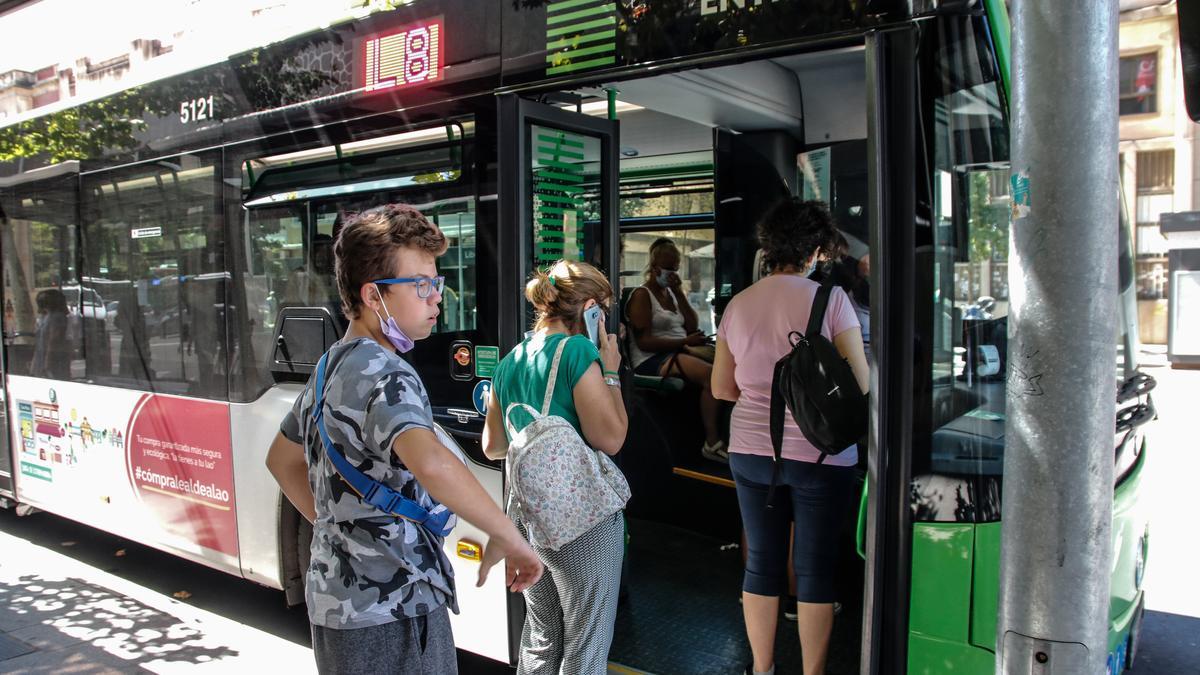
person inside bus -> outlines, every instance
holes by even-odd
[[[324,307],[328,305],[332,311],[336,296],[329,285],[333,280],[334,267],[333,262],[333,241],[329,234],[316,233],[311,240],[310,264],[306,266],[302,264],[291,271],[288,277],[284,292],[281,308],[297,306],[312,307]]]
[[[828,282],[840,287],[845,291],[859,321],[866,355],[870,363],[870,311],[869,254],[865,254],[860,258],[855,258],[848,253],[849,245],[844,235],[838,233],[832,248],[825,256],[827,262],[816,270],[809,278],[819,283]]]
[[[773,505],[766,502],[774,464],[769,428],[772,380],[775,362],[791,351],[790,332],[804,333],[819,284],[807,278],[836,234],[831,216],[823,203],[789,198],[771,207],[757,227],[768,275],[735,296],[727,306],[719,327],[712,382],[715,397],[736,403],[731,417],[730,458],[747,544],[746,565],[743,584],[743,612],[754,661],[747,672],[774,673],[774,644],[793,518],[796,531],[792,548],[804,674],[824,673],[834,614],[834,569],[839,551],[837,536],[850,501],[857,455],[855,447],[821,460],[821,452],[808,442],[790,417],[786,416],[781,469]],[[821,329],[850,364],[861,389],[868,390],[868,372],[858,320],[845,291],[834,288]]]
[[[483,450],[490,459],[500,460],[507,455],[510,439],[505,428],[504,411],[515,401],[541,410],[555,354],[564,341],[558,375],[551,400],[550,413],[567,419],[590,447],[614,456],[623,446],[629,425],[618,374],[621,361],[617,336],[607,334],[602,320],[599,325],[600,349],[585,336],[584,311],[598,304],[606,310],[614,295],[605,275],[588,263],[559,261],[547,272],[539,272],[526,286],[525,296],[537,311],[534,330],[500,362],[495,372],[483,437]],[[556,551],[537,545],[534,549],[547,567],[541,580],[525,592],[526,613],[517,672],[521,675],[600,674],[607,672],[607,658],[613,637],[624,548],[624,525],[621,510]],[[513,423],[519,425],[530,420],[514,410]],[[528,532],[519,515],[513,514],[523,534]]]
[[[699,406],[705,437],[701,453],[706,459],[722,462],[728,462],[726,444],[718,434],[719,404],[713,396],[710,386],[712,368],[711,359],[699,348],[709,340],[698,328],[700,319],[682,289],[682,280],[678,273],[682,257],[675,243],[667,238],[659,238],[653,242],[649,250],[650,259],[644,283],[633,291],[627,303],[626,317],[633,332],[633,339],[630,344],[630,355],[635,374],[656,376],[677,376],[701,388]]]
[[[430,334],[436,322],[442,282],[434,261],[448,247],[443,233],[413,207],[395,204],[372,209],[347,222],[335,246],[337,286],[350,324],[345,336],[330,348],[322,407],[328,438],[357,469],[435,513],[448,508],[489,535],[477,582],[482,585],[491,567],[507,557],[506,583],[517,592],[538,581],[544,567],[517,529],[460,460],[437,437],[426,388],[413,367],[399,355]],[[455,580],[440,535],[415,522],[383,512],[363,501],[339,476],[312,421],[315,378],[310,378],[268,451],[267,466],[292,504],[313,524],[312,562],[306,573],[305,590],[316,660],[319,672],[457,673],[456,654],[447,610],[457,611]]]
[[[35,298],[38,315],[35,332],[35,348],[30,372],[32,376],[58,379],[70,379],[70,373],[72,345],[68,342],[68,307],[65,294],[59,288],[51,288],[40,291]]]

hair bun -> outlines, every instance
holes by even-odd
[[[553,305],[558,298],[559,292],[552,277],[547,272],[537,271],[526,285],[525,294],[527,300],[538,310],[544,312]]]

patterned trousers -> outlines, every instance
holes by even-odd
[[[525,591],[526,615],[521,641],[517,675],[589,675],[606,673],[608,654],[613,637],[624,548],[624,528],[622,512],[618,512],[557,551],[535,546],[535,551],[546,567],[539,582]],[[528,536],[524,525],[518,520],[517,525],[523,536]]]

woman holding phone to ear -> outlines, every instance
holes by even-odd
[[[485,454],[495,460],[506,458],[510,441],[504,423],[505,410],[514,402],[541,409],[556,356],[559,363],[549,413],[567,420],[590,447],[614,456],[624,444],[628,423],[617,372],[621,361],[616,336],[608,334],[603,323],[614,294],[602,272],[587,263],[559,261],[547,272],[539,272],[527,283],[525,295],[536,311],[535,329],[500,362],[495,372],[482,443]],[[546,567],[542,579],[525,591],[526,613],[517,672],[522,675],[570,673],[599,674],[607,672],[607,657],[613,636],[624,544],[622,512],[617,512],[559,550],[532,546]],[[515,428],[522,429],[532,418],[518,407],[509,418]],[[529,536],[518,515],[510,514],[523,536]],[[590,318],[600,347],[587,337]]]

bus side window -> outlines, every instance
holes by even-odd
[[[656,240],[663,237],[671,239],[680,250],[681,258],[679,274],[683,283],[681,288],[688,302],[697,313],[699,330],[708,335],[715,333],[715,320],[712,307],[715,281],[714,244],[715,231],[711,227],[698,229],[642,231],[623,233],[621,237],[620,289],[617,296],[624,300],[634,288],[642,284],[645,279],[644,274],[649,265],[649,247]]]
[[[65,379],[83,375],[83,331],[103,330],[104,310],[97,312],[95,302],[89,302],[90,317],[81,308],[82,296],[75,267],[77,231],[76,213],[78,176],[72,174],[54,178],[11,185],[0,191],[0,226],[3,232],[3,267],[6,281],[2,322],[8,374]]]
[[[223,230],[213,197],[220,189],[217,153],[204,153],[88,175],[83,180],[83,290],[93,298],[100,298],[93,310],[84,305],[84,319],[98,316],[103,306],[105,330],[83,330],[88,378],[105,385],[224,400],[228,397],[226,316]]]

